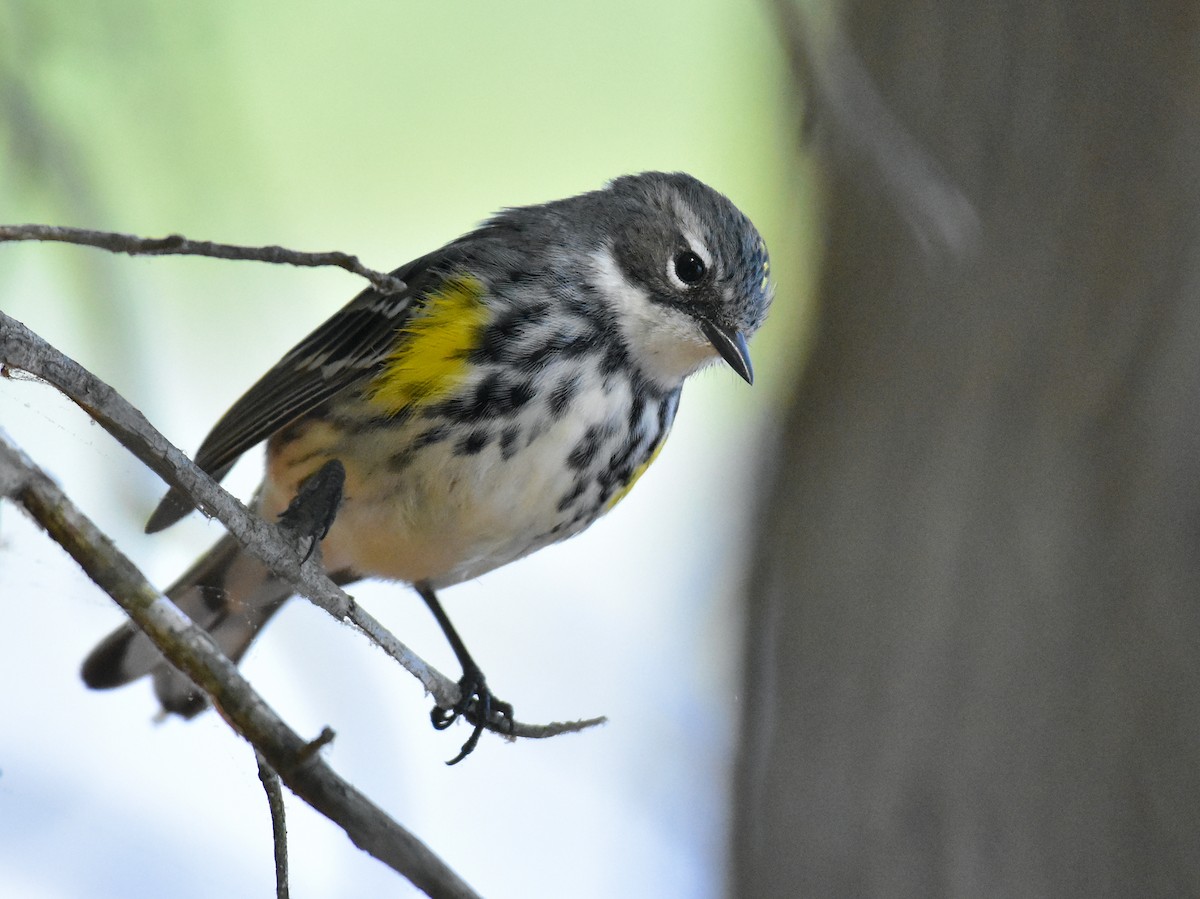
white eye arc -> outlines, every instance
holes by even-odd
[[[708,276],[712,264],[711,256],[701,242],[690,235],[684,236],[690,248],[677,251],[667,263],[667,276],[672,285],[680,290],[687,290],[696,286]]]

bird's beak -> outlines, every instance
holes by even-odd
[[[725,361],[749,384],[753,384],[753,372],[747,343],[743,334],[739,331],[722,327],[706,320],[700,320],[701,331]]]

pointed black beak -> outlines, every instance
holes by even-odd
[[[721,327],[706,320],[700,320],[701,330],[724,360],[749,384],[753,384],[753,372],[747,343],[743,334],[738,331]]]

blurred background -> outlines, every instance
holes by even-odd
[[[336,17],[292,6],[213,4],[168,13],[147,3],[74,4],[71,15],[12,0],[0,9],[0,218],[356,252],[376,268],[397,264],[445,242],[497,207],[572,194],[626,171],[685,168],[725,192],[757,222],[772,250],[777,304],[755,345],[755,389],[716,369],[689,386],[663,459],[616,512],[579,539],[447,593],[446,605],[498,691],[529,721],[609,714],[600,731],[514,746],[489,738],[461,768],[444,768],[464,734],[434,734],[418,687],[353,634],[302,603],[292,603],[245,663],[250,679],[301,732],[338,731],[329,760],[489,897],[1200,896],[1200,477],[1200,253],[1200,7],[1179,0],[961,4],[735,2],[396,6],[343,4]],[[214,716],[154,726],[148,688],[88,696],[77,680],[78,660],[120,615],[18,512],[0,506],[0,893],[34,897],[269,895],[269,827],[251,753]],[[0,247],[2,307],[114,384],[189,451],[239,391],[360,286],[346,274],[189,259],[118,259],[77,247]],[[219,531],[196,519],[150,540],[139,529],[162,488],[80,412],[39,385],[8,382],[0,392],[0,422],[161,585]],[[404,895],[405,885],[295,801],[289,805],[297,895]],[[451,669],[449,653],[419,601],[395,585],[362,585],[355,596],[436,665]],[[245,496],[258,474],[252,459],[228,480]]]
[[[811,237],[805,218],[814,184],[794,154],[799,119],[766,9],[724,0],[648,4],[344,3],[337,6],[229,2],[184,6],[134,1],[70,6],[12,0],[0,5],[0,219],[355,253],[376,269],[397,266],[468,230],[494,210],[594,189],[618,174],[653,169],[688,171],[730,196],[758,224],[772,251],[779,296],[770,327],[755,341],[756,387],[715,368],[691,384],[667,450],[630,499],[584,537],[446,593],[446,605],[498,693],[531,722],[609,715],[609,725],[585,734],[513,745],[488,737],[468,763],[446,769],[467,731],[433,732],[420,686],[354,633],[302,602],[291,603],[244,664],[250,680],[301,734],[336,729],[328,760],[488,897],[719,896],[722,887],[740,675],[737,593],[762,442],[800,355]],[[252,753],[215,715],[158,724],[147,684],[108,694],[86,693],[76,674],[85,651],[120,620],[120,611],[11,505],[0,509],[0,802],[0,894],[19,897],[243,896],[271,894],[270,827]],[[347,273],[187,258],[132,259],[81,248],[28,243],[0,250],[0,306],[124,393],[176,444],[190,453],[223,410],[278,357],[363,287]],[[159,585],[166,586],[221,529],[197,516],[153,539],[140,531],[163,486],[82,413],[43,385],[7,381],[0,392],[0,424]],[[310,896],[408,895],[416,892],[300,802],[289,802],[294,894]],[[358,585],[353,595],[426,659],[454,675],[453,658],[419,598],[398,584]],[[251,453],[225,483],[246,498],[259,477],[261,454]]]

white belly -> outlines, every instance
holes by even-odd
[[[460,441],[473,430],[468,424],[450,423],[449,437],[408,454],[401,465],[395,459],[439,421],[418,417],[396,426],[357,435],[353,441],[338,441],[328,423],[314,421],[300,438],[272,457],[262,503],[264,515],[273,516],[287,507],[300,482],[329,458],[338,458],[346,468],[345,499],[321,548],[327,569],[411,582],[428,581],[436,588],[473,578],[583,529],[604,511],[600,502],[563,509],[563,499],[578,491],[580,480],[592,478],[567,464],[567,458],[593,428],[613,433],[612,442],[629,439],[630,389],[619,381],[606,393],[596,378],[595,388],[578,393],[565,416],[553,421],[538,401],[503,422],[521,435],[505,449],[497,433],[476,453],[456,451]],[[657,440],[657,406],[652,410],[655,434],[647,434],[646,453]]]

